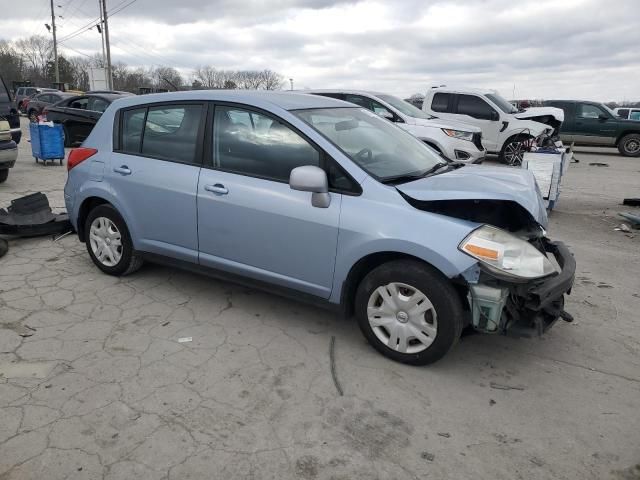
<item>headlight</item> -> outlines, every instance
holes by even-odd
[[[447,136],[465,140],[470,141],[474,140],[473,139],[473,132],[462,131],[458,130],[448,129],[443,128],[442,130]]]
[[[461,251],[475,258],[490,269],[500,273],[524,279],[535,279],[554,273],[556,269],[546,256],[529,243],[503,230],[485,224],[467,236],[459,246]]]

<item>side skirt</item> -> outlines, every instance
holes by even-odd
[[[242,286],[255,289],[321,308],[346,316],[345,309],[343,304],[334,304],[325,299],[306,293],[297,290],[275,285],[269,283],[232,273],[169,257],[158,254],[138,251],[137,254],[141,256],[145,261],[166,266],[173,267],[214,278],[218,280],[227,281]]]

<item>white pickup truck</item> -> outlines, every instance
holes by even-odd
[[[479,127],[482,131],[482,142],[488,153],[498,154],[501,160],[511,165],[521,165],[524,150],[523,143],[544,133],[556,136],[565,116],[561,109],[550,107],[542,107],[519,110],[494,91],[478,89],[435,87],[427,91],[422,108],[424,112],[447,121],[455,120]]]

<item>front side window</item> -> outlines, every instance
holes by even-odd
[[[286,125],[271,117],[255,112],[233,107],[218,106],[215,111],[214,120],[214,166],[224,171],[285,182],[289,181],[291,170],[299,166],[309,165],[320,166],[320,153],[302,137]]]
[[[151,106],[148,110],[143,135],[141,153],[146,156],[184,163],[197,163],[196,156],[198,134],[202,121],[202,105],[167,105],[163,106]]]
[[[88,97],[80,97],[70,102],[69,106],[70,108],[87,110],[88,106]]]
[[[595,105],[589,104],[579,104],[578,109],[578,117],[592,119],[597,119],[601,115],[606,115],[603,109]]]
[[[374,101],[376,100],[371,100],[371,103],[372,111],[377,114],[386,118],[395,118],[396,116],[389,109],[378,102]]]
[[[494,110],[481,98],[474,95],[467,95],[461,94],[458,98],[458,102],[457,113],[467,115],[474,118],[487,120],[491,120]]]
[[[442,159],[415,137],[369,111],[361,108],[325,108],[294,111],[293,113],[325,137],[340,149],[355,163],[375,178],[383,182],[407,176],[417,176],[425,174],[443,163]]]
[[[432,100],[431,109],[436,112],[447,112],[449,107],[449,103],[451,98],[451,94],[447,93],[443,93],[437,92],[439,93],[435,93]]]

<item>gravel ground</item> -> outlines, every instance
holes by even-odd
[[[101,274],[92,264],[83,245],[73,235],[54,243],[51,238],[11,239],[9,253],[0,260],[0,479],[207,479],[211,478],[334,479],[476,478],[505,479],[640,479],[640,406],[640,292],[639,231],[632,235],[615,231],[623,197],[640,196],[640,159],[625,159],[608,150],[577,152],[580,163],[571,165],[557,209],[551,214],[550,235],[571,245],[578,263],[577,282],[566,307],[576,318],[573,324],[559,322],[544,338],[530,340],[478,335],[467,336],[445,360],[428,367],[408,367],[385,359],[366,344],[355,323],[311,306],[170,268],[148,265],[132,276],[120,279]],[[0,206],[6,207],[11,199],[37,190],[47,193],[54,208],[63,209],[64,167],[33,163],[25,137],[17,164],[0,188]],[[335,339],[335,367],[345,395],[338,394],[330,373],[329,344]],[[608,163],[609,167],[589,166],[594,161]],[[181,337],[193,337],[191,342],[179,343]]]

